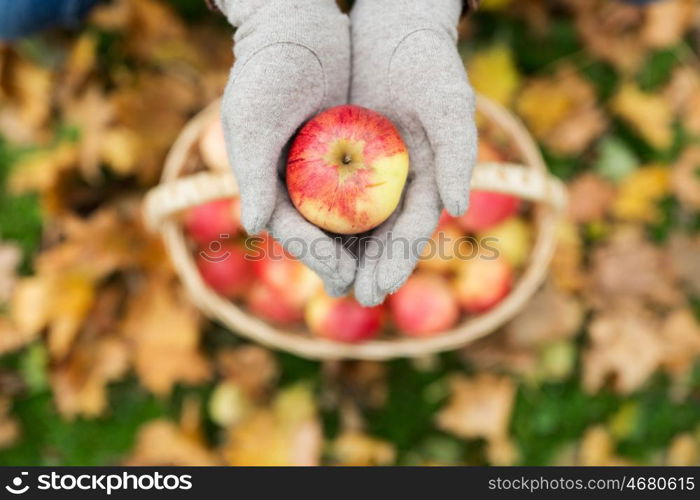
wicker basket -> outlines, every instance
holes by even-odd
[[[535,224],[537,234],[528,263],[509,295],[494,308],[478,316],[467,318],[455,328],[435,337],[423,339],[400,338],[375,340],[360,344],[349,344],[316,338],[299,331],[288,331],[272,326],[214,292],[202,280],[182,229],[179,216],[183,210],[217,199],[235,196],[239,193],[232,173],[211,171],[187,174],[192,168],[192,153],[203,129],[219,112],[219,102],[215,102],[191,120],[179,136],[168,155],[162,176],[162,183],[148,194],[144,208],[147,224],[162,234],[168,251],[190,297],[205,314],[220,321],[236,333],[265,345],[311,359],[350,359],[383,360],[401,357],[417,357],[458,348],[490,333],[502,325],[521,309],[545,279],[555,244],[555,230],[566,204],[566,192],[562,183],[549,175],[537,146],[522,124],[508,110],[480,96],[476,103],[480,116],[494,125],[506,136],[525,165],[484,163],[475,166],[471,188],[513,194],[535,203]]]

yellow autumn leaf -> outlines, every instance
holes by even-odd
[[[485,50],[479,51],[466,63],[470,81],[476,91],[504,105],[509,105],[520,83],[520,78],[512,51],[508,45],[502,44],[497,44]]]
[[[612,211],[615,216],[624,220],[647,222],[656,222],[661,215],[657,204],[662,198],[670,193],[670,172],[668,168],[654,165],[641,168],[633,172],[625,178],[620,183],[617,197],[613,203]]]
[[[625,83],[611,101],[612,111],[629,124],[647,141],[654,147],[658,149],[665,149],[671,146],[673,139],[672,125],[673,121],[673,113],[668,101],[662,95],[643,92],[635,84]]]

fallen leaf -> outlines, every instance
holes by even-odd
[[[588,290],[589,302],[596,307],[608,307],[617,302],[627,299],[639,300],[661,305],[674,305],[684,301],[676,284],[676,280],[667,265],[663,250],[649,242],[644,236],[643,230],[636,226],[624,226],[618,228],[612,235],[610,241],[592,251]]]
[[[565,291],[574,292],[582,290],[586,284],[587,278],[583,268],[583,246],[577,225],[567,219],[558,224],[556,232],[556,248],[550,266],[552,277],[556,285],[561,289]]]
[[[131,344],[132,356],[135,370],[143,385],[157,395],[164,396],[169,394],[176,382],[193,384],[205,381],[210,375],[209,364],[200,351],[200,316],[192,304],[182,296],[181,292],[170,279],[154,276],[130,297],[121,333]]]
[[[521,313],[515,316],[505,327],[505,331],[510,343],[520,346],[540,346],[546,343],[568,339],[577,334],[583,319],[583,308],[579,301],[572,295],[562,292],[550,283],[536,293]]]
[[[107,407],[108,402],[107,393],[107,384],[120,378],[124,375],[128,367],[128,351],[123,341],[112,337],[106,337],[100,339],[82,342],[77,345],[68,358],[61,362],[51,369],[50,380],[57,408],[62,415],[70,419],[80,416],[89,417],[95,417],[101,415]]]
[[[442,430],[463,438],[484,438],[490,441],[500,440],[507,436],[514,400],[516,389],[515,385],[509,377],[495,375],[487,373],[481,373],[471,378],[459,375],[451,377],[451,396],[446,406],[437,413],[436,420],[437,426]]]
[[[579,447],[577,464],[581,466],[628,466],[633,464],[627,460],[620,457],[616,454],[615,447],[615,443],[609,432],[602,426],[595,426],[588,429],[585,433]]]
[[[661,328],[661,335],[663,339],[662,365],[672,376],[679,378],[689,373],[700,356],[700,325],[691,311],[686,308],[680,308],[673,311],[665,318]]]
[[[625,304],[617,304],[613,308],[596,314],[589,327],[589,344],[584,352],[582,361],[583,369],[583,386],[589,393],[595,393],[609,381],[616,391],[626,394],[641,388],[651,375],[659,366],[664,345],[659,333],[661,326],[659,318],[633,301]]]
[[[695,466],[700,465],[700,445],[697,438],[690,433],[683,433],[674,437],[666,452],[666,456],[665,465],[674,467],[687,466]]]
[[[335,464],[343,466],[384,466],[394,464],[396,457],[396,451],[391,443],[375,438],[357,430],[345,430],[332,442],[331,451]]]
[[[505,106],[509,105],[520,84],[520,78],[512,51],[508,45],[502,44],[497,44],[487,49],[476,52],[472,58],[466,63],[470,82],[476,91],[496,101]]]
[[[700,236],[691,236],[680,233],[674,233],[671,236],[667,245],[667,257],[666,261],[677,280],[684,284],[692,294],[700,294]]]
[[[585,173],[574,180],[569,186],[569,216],[574,222],[581,223],[589,222],[603,219],[607,213],[615,199],[616,193],[614,187],[597,175],[593,173]]]
[[[0,304],[6,303],[10,298],[12,291],[17,280],[17,269],[22,257],[20,247],[14,243],[0,242]]]
[[[700,146],[691,146],[683,152],[680,157],[672,167],[671,180],[672,189],[679,200],[688,208],[692,210],[700,211]]]
[[[127,466],[153,467],[158,466],[215,466],[222,465],[221,461],[215,453],[207,448],[201,437],[185,431],[174,423],[163,419],[149,422],[141,428],[138,434],[135,447],[129,458],[123,464]]]
[[[542,141],[554,151],[563,154],[578,154],[590,145],[592,141],[602,134],[607,125],[607,119],[597,105],[594,87],[588,81],[582,78],[576,70],[568,66],[561,66],[553,76],[532,78],[522,89],[517,99],[516,108],[536,137]]]
[[[604,178],[617,184],[633,172],[639,166],[639,160],[627,145],[621,139],[614,137],[608,137],[600,142],[599,155],[594,167],[597,173]]]
[[[664,97],[677,115],[680,115],[682,124],[687,131],[695,135],[700,135],[700,77],[696,66],[688,64],[683,64],[674,70],[669,83],[664,90]]]
[[[256,345],[246,345],[231,349],[223,349],[218,352],[216,358],[217,370],[224,379],[232,383],[242,391],[246,397],[257,401],[266,395],[276,381],[279,375],[279,368],[276,359],[270,351]]]
[[[688,29],[692,27],[695,19],[694,14],[697,4],[694,0],[668,0],[661,2],[651,2],[645,10],[645,18],[641,33],[642,40],[647,47],[656,48],[661,48],[680,43]]]
[[[673,113],[669,104],[662,95],[643,92],[634,83],[624,83],[611,101],[611,108],[613,112],[630,125],[648,142],[655,148],[665,150],[671,146],[673,139]]]
[[[11,415],[11,401],[8,397],[0,395],[0,449],[4,449],[13,445],[18,439],[20,435],[20,424],[18,420]]]
[[[322,431],[316,413],[315,403],[309,387],[305,385],[296,385],[281,391],[275,398],[270,406],[260,408],[239,424],[232,427],[229,431],[223,453],[228,464],[236,466],[311,466],[319,464],[322,444]]]
[[[667,167],[651,165],[641,168],[633,172],[620,183],[617,197],[613,205],[613,213],[617,218],[630,221],[649,222],[656,222],[661,217],[657,203],[664,197],[670,193],[670,171]]]

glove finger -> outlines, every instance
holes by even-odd
[[[266,227],[274,209],[278,192],[277,181],[285,163],[285,148],[298,128],[319,110],[323,97],[323,73],[318,61],[308,49],[290,44],[276,44],[260,51],[251,58],[240,62],[234,67],[222,103],[222,120],[229,158],[241,191],[242,223],[249,233],[256,234]]]
[[[355,296],[360,303],[367,306],[377,305],[383,301],[388,293],[396,291],[410,276],[425,246],[435,229],[440,215],[440,203],[436,185],[432,176],[428,172],[416,176],[407,187],[402,205],[394,215],[371,235],[365,241],[362,248],[362,254],[355,283]]]
[[[392,62],[392,88],[401,90],[393,92],[403,107],[416,117],[425,133],[434,155],[435,174],[440,195],[444,206],[453,215],[461,215],[467,208],[471,172],[476,159],[478,139],[474,118],[475,108],[475,99],[461,59],[453,41],[447,35],[425,30],[414,34],[404,42],[397,51]],[[414,71],[417,66],[422,71]]]
[[[319,275],[323,281],[326,291],[332,296],[341,296],[347,294],[355,278],[356,260],[350,251],[346,249],[340,236],[331,237],[304,219],[293,206],[285,193],[278,196],[277,204],[270,221],[269,229],[274,238],[278,240],[292,256],[298,259]]]

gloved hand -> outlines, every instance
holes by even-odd
[[[383,113],[396,124],[409,149],[410,169],[402,203],[392,217],[373,232],[360,250],[355,286],[355,297],[364,305],[375,305],[401,286],[412,272],[424,246],[436,228],[442,207],[455,216],[464,213],[468,204],[468,187],[477,152],[477,133],[473,117],[475,102],[462,61],[456,49],[457,34],[456,29],[463,6],[463,0],[357,0],[351,15],[352,26],[353,64],[351,102]]]
[[[299,127],[308,119],[324,109],[347,102],[350,76],[350,30],[347,16],[342,14],[333,0],[215,0],[218,7],[236,28],[234,51],[236,62],[231,73],[222,104],[222,119],[229,158],[240,188],[243,226],[252,235],[266,229],[293,254],[321,276],[329,293],[339,295],[346,293],[354,280],[356,261],[340,244],[304,219],[291,204],[283,178],[288,143]]]

